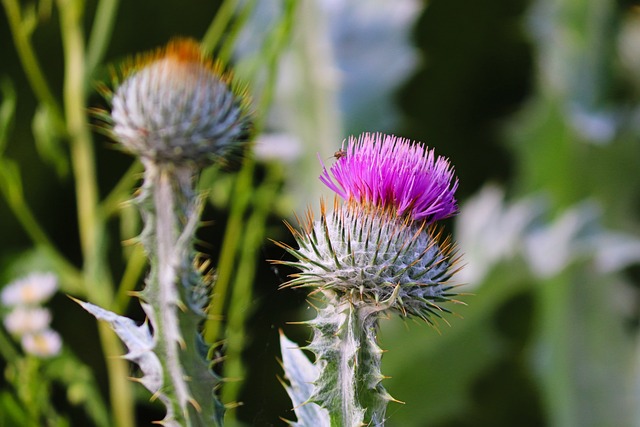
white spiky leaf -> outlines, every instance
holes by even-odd
[[[287,392],[293,403],[293,408],[297,418],[298,422],[291,422],[291,425],[295,427],[313,426],[322,427],[330,427],[330,421],[329,414],[327,410],[309,401],[314,389],[314,383],[319,376],[320,372],[319,367],[310,362],[298,345],[290,340],[282,333],[280,335],[280,344],[282,356],[282,362],[286,377],[289,381],[289,385],[285,387]]]
[[[122,357],[137,364],[140,368],[144,375],[139,381],[152,393],[157,393],[161,388],[163,384],[163,372],[161,363],[153,350],[155,346],[155,341],[152,335],[148,324],[145,323],[139,326],[131,319],[127,317],[118,315],[93,304],[87,302],[77,301],[84,309],[100,320],[108,322],[114,331],[128,348],[128,353]]]

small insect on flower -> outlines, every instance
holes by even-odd
[[[328,160],[332,158],[336,160],[338,160],[346,156],[347,154],[347,152],[342,148],[338,149],[340,150],[335,151],[333,155],[330,157],[325,160]]]
[[[334,153],[333,157],[337,160],[341,159],[341,158],[346,156],[347,154],[347,152],[343,149],[342,148],[340,149]]]

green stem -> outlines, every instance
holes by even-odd
[[[1,0],[5,9],[8,22],[12,33],[15,47],[27,78],[36,96],[40,102],[48,106],[53,115],[58,130],[63,130],[65,121],[60,107],[47,82],[32,45],[30,41],[30,36],[25,25],[23,25],[19,0]]]
[[[77,209],[82,252],[87,266],[95,268],[98,256],[99,231],[102,227],[102,221],[97,212],[98,194],[93,143],[86,115],[85,64],[83,35],[80,23],[82,15],[82,4],[74,0],[59,0],[60,17],[66,68],[63,93],[66,116],[68,117],[67,126],[71,149],[71,155],[75,179],[78,202]],[[92,282],[86,286],[96,286]]]
[[[235,262],[239,242],[242,238],[242,233],[244,226],[243,220],[244,214],[249,203],[252,190],[252,183],[255,161],[249,157],[245,162],[236,179],[233,192],[236,196],[231,207],[229,221],[225,230],[218,266],[218,274],[213,291],[214,292],[209,309],[209,315],[205,325],[204,334],[205,342],[214,343],[220,338],[221,321],[227,294],[232,275],[236,273]]]
[[[223,44],[217,57],[223,64],[227,64],[231,58],[237,37],[247,21],[256,5],[256,0],[248,0],[244,7],[237,15],[232,27],[228,32],[224,44]]]
[[[579,400],[573,387],[574,376],[577,369],[573,364],[572,349],[572,315],[571,310],[574,306],[572,292],[573,285],[570,274],[565,273],[539,284],[536,288],[537,307],[539,307],[539,333],[537,345],[544,350],[539,352],[545,356],[544,368],[539,370],[543,373],[541,385],[553,425],[564,426],[576,426],[581,425],[580,421]]]
[[[97,67],[102,61],[112,34],[113,28],[119,5],[119,0],[100,0],[97,7],[88,44],[86,66],[87,74],[87,78],[91,77]]]
[[[117,213],[120,209],[122,203],[130,199],[131,191],[137,181],[138,181],[143,170],[143,166],[139,161],[135,161],[124,174],[110,192],[101,203],[99,208],[103,217],[108,218]]]
[[[83,286],[83,279],[80,271],[74,266],[58,251],[36,219],[32,211],[25,201],[16,165],[12,161],[5,159],[0,159],[0,166],[6,171],[13,170],[14,175],[16,182],[0,185],[0,189],[9,207],[27,234],[36,245],[43,249],[48,256],[53,262],[60,277],[64,291],[78,295],[82,295],[84,291]]]
[[[80,240],[84,263],[85,286],[89,299],[108,308],[112,302],[112,286],[107,267],[105,238],[106,230],[105,218],[98,212],[98,192],[94,148],[86,113],[86,63],[82,25],[83,9],[84,3],[77,0],[59,0],[60,22],[65,59],[65,76],[63,93],[72,162],[76,188],[77,206]],[[122,427],[133,427],[134,423],[133,396],[127,379],[128,363],[120,358],[107,357],[106,361],[110,387],[109,391],[115,424]],[[105,325],[99,327],[100,340],[105,354],[112,353],[123,354],[124,350],[117,337],[109,327]]]
[[[204,335],[206,342],[213,343],[220,339],[220,326],[231,276],[235,271],[238,242],[242,239],[243,219],[252,189],[252,180],[256,161],[249,157],[245,162],[237,177],[233,193],[237,195],[233,200],[228,223],[223,240],[220,258],[218,264],[218,276],[214,288],[208,319],[205,324]],[[266,119],[266,113],[273,99],[278,67],[278,60],[285,47],[293,25],[296,2],[291,0],[287,2],[282,22],[275,28],[267,44],[271,47],[265,54],[265,61],[267,65],[267,78],[257,111],[264,113],[256,119],[255,128],[256,135],[260,132]]]
[[[113,311],[117,313],[121,313],[124,312],[131,299],[131,292],[133,292],[147,264],[147,260],[142,246],[136,245],[128,258],[128,261],[117,292],[114,304]]]
[[[201,46],[203,54],[207,55],[213,52],[219,43],[225,29],[233,16],[237,4],[237,0],[225,0],[219,8],[212,22],[206,32],[201,42]]]
[[[242,379],[245,374],[241,356],[245,342],[245,322],[250,312],[256,268],[256,252],[264,240],[266,220],[275,196],[277,193],[281,175],[278,165],[273,165],[269,168],[267,178],[254,194],[254,210],[246,225],[246,229],[252,231],[245,233],[241,251],[239,266],[236,273],[230,302],[228,323],[226,330],[227,345],[226,352],[227,361],[224,365],[224,377],[231,379]],[[241,386],[241,381],[230,381],[224,386],[222,398],[223,402],[236,402]],[[233,418],[235,412],[227,411],[226,421]]]
[[[125,351],[119,339],[108,324],[104,322],[98,322],[98,327],[99,339],[104,352],[106,366],[108,375],[109,393],[113,420],[115,425],[119,427],[135,427],[134,414],[134,398],[131,388],[131,384],[127,378],[131,377],[129,363],[121,358]]]

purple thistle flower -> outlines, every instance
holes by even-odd
[[[455,194],[458,184],[449,161],[418,143],[390,135],[365,133],[356,138],[350,137],[347,145],[334,154],[335,162],[328,170],[324,165],[320,180],[337,193],[331,210],[321,201],[321,217],[316,221],[310,209],[297,229],[287,224],[297,243],[297,249],[284,243],[276,243],[296,258],[292,261],[284,260],[271,261],[298,269],[282,287],[309,287],[324,300],[315,319],[307,322],[314,331],[312,342],[306,348],[316,355],[311,377],[301,380],[314,386],[301,401],[327,409],[330,419],[326,424],[351,426],[384,425],[387,402],[394,400],[382,386],[381,359],[383,351],[377,343],[378,322],[388,313],[395,312],[402,316],[420,318],[433,325],[446,313],[450,313],[446,303],[462,303],[455,299],[457,285],[451,282],[459,257],[454,243],[435,222],[457,213]],[[293,372],[291,363],[285,361],[285,370]],[[295,356],[304,359],[302,352],[293,350]]]
[[[345,200],[354,200],[361,204],[389,208],[399,216],[407,216],[414,220],[425,220],[430,223],[452,216],[457,212],[457,204],[454,195],[459,183],[447,158],[439,156],[435,157],[434,150],[430,150],[419,143],[413,143],[407,139],[380,133],[365,133],[356,138],[350,136],[347,149],[339,151],[335,162],[328,171],[324,164],[320,180]]]

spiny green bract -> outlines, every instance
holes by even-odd
[[[358,299],[374,305],[389,299],[398,286],[397,296],[390,308],[405,316],[418,316],[431,323],[431,316],[440,317],[441,313],[449,311],[440,304],[452,300],[454,285],[449,284],[457,258],[455,248],[449,238],[442,239],[442,233],[424,221],[401,219],[380,208],[365,209],[352,203],[340,204],[336,201],[332,212],[327,214],[323,204],[321,218],[315,222],[310,212],[305,224],[300,224],[300,230],[290,228],[299,246],[299,250],[280,244],[298,260],[293,262],[285,261],[279,263],[297,267],[301,271],[283,286],[294,287],[313,287],[323,290],[331,290],[339,296],[350,295],[352,300]]]

